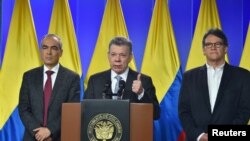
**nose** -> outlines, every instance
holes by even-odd
[[[47,54],[51,54],[52,50],[53,49],[49,48],[47,50]]]
[[[217,49],[216,45],[214,43],[210,48],[210,49],[215,50]]]
[[[115,57],[115,61],[117,61],[117,62],[121,60],[120,57],[120,55],[116,55]]]

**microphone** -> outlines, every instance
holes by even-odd
[[[119,89],[117,93],[118,99],[122,99],[121,98],[123,94],[123,91],[125,87],[125,81],[124,80],[120,80],[119,83]]]
[[[106,97],[109,87],[110,89],[111,81],[106,81],[106,84],[105,82],[104,88],[102,94],[102,99],[106,99]]]

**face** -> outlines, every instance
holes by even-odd
[[[218,37],[214,35],[208,35],[206,39],[205,40],[205,46],[203,48],[203,52],[207,59],[207,61],[208,63],[213,62],[224,62],[225,60],[225,55],[227,52],[227,48],[223,43],[222,39],[221,39]]]
[[[52,68],[56,65],[58,64],[59,60],[59,59],[62,55],[62,50],[59,46],[59,44],[57,38],[53,37],[49,37],[45,38],[42,42],[42,46],[40,50],[40,52],[41,58],[44,63],[48,68]]]
[[[115,44],[111,45],[108,55],[108,57],[111,69],[117,73],[117,74],[121,74],[122,73],[127,69],[128,65],[132,58],[132,55],[130,51],[129,52],[129,47],[122,45],[123,46],[113,45]]]

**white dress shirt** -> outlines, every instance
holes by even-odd
[[[55,72],[51,75],[52,85],[52,90],[58,73],[59,67],[60,66],[59,63],[49,71],[51,71]],[[46,71],[50,70],[44,65],[44,69],[42,70],[44,70],[43,75],[43,89],[47,80],[47,76]]]
[[[207,76],[208,80],[207,78],[208,83],[209,95],[210,100],[211,112],[213,112],[214,107],[216,100],[220,84],[223,71],[223,70],[225,63],[220,66],[215,68],[206,64],[207,68]]]
[[[215,68],[211,66],[206,63],[207,71],[207,77],[209,93],[209,96],[211,112],[213,112],[215,103],[216,101],[217,96],[221,80],[221,79],[223,72],[225,63],[220,66]],[[199,141],[202,135],[206,133],[202,133],[198,136],[197,141]]]

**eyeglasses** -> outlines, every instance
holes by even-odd
[[[214,42],[216,43],[207,42],[209,43],[205,43],[205,48],[210,48],[214,47],[216,48],[220,48],[225,44],[221,42]]]

